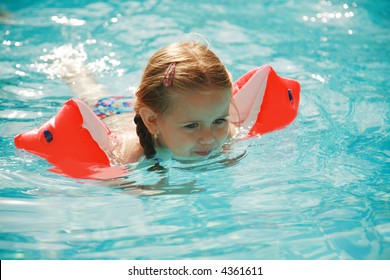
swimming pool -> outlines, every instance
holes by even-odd
[[[226,5],[221,1],[113,1],[109,3],[90,0],[66,1],[4,1],[1,20],[0,73],[0,211],[0,259],[390,259],[389,154],[389,75],[390,29],[388,1],[236,1]],[[16,134],[34,128],[55,114],[62,104],[73,95],[60,79],[56,78],[57,68],[46,64],[42,56],[49,55],[61,47],[74,50],[96,74],[99,81],[115,94],[129,94],[136,85],[149,56],[161,46],[188,37],[191,32],[203,34],[215,52],[223,61],[236,79],[250,69],[263,64],[271,64],[279,74],[299,80],[301,84],[301,104],[297,120],[285,129],[233,144],[228,154],[200,164],[187,165],[174,162],[166,163],[168,172],[160,173],[137,169],[128,176],[109,185],[105,182],[71,179],[48,171],[50,165],[44,160],[15,148],[12,140]]]

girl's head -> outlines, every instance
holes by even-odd
[[[225,67],[214,53],[206,46],[197,42],[181,42],[166,46],[155,53],[148,62],[139,87],[136,93],[137,100],[135,107],[136,114],[135,121],[137,125],[137,133],[146,156],[151,158],[155,153],[155,146],[159,145],[169,149],[177,159],[192,159],[206,156],[214,150],[220,149],[228,134],[229,125],[228,118],[232,84],[230,76]]]

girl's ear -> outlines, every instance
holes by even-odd
[[[157,113],[154,112],[154,111],[147,107],[142,107],[139,109],[139,113],[143,121],[149,132],[153,135],[158,133],[158,129],[156,121],[157,119]]]

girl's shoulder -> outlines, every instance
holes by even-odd
[[[134,113],[125,113],[121,114],[117,114],[103,119],[103,121],[107,126],[111,132],[114,136],[116,142],[109,156],[113,164],[126,164],[136,162],[143,156],[143,149],[140,144],[138,136],[136,133],[136,126],[133,120],[134,118]]]
[[[237,135],[239,131],[238,127],[234,124],[230,122],[229,125],[229,127],[228,138],[232,138],[236,136]]]

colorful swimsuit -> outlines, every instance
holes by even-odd
[[[110,97],[105,97],[98,100],[95,106],[95,108],[93,108],[94,113],[100,118],[103,119],[109,116],[117,114],[125,113],[134,112],[134,97],[130,96],[108,96]]]

